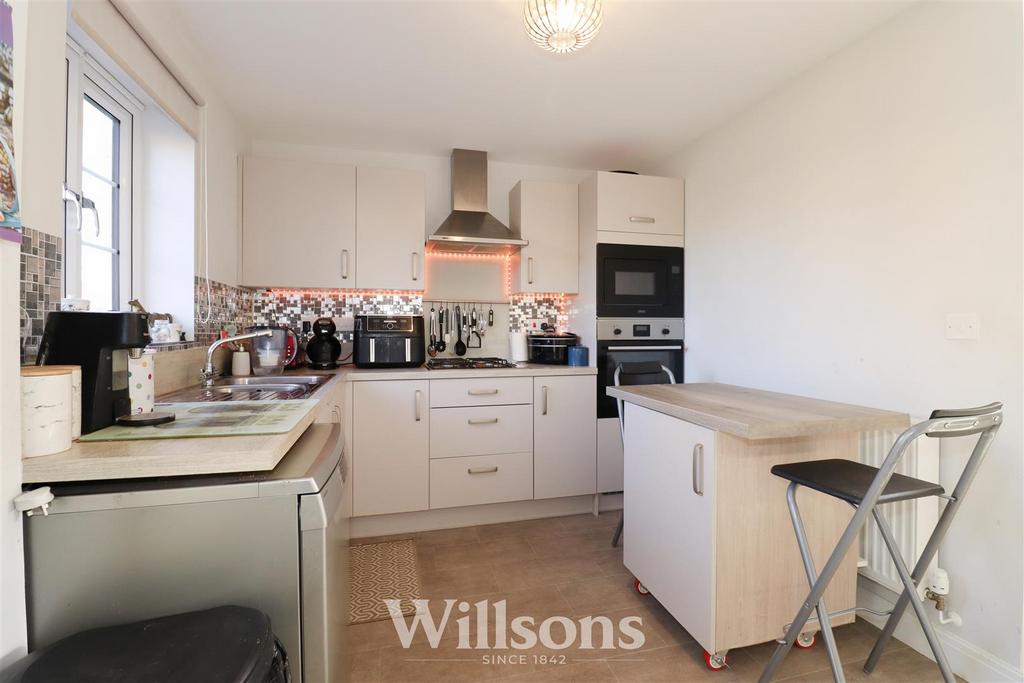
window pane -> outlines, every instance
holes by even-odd
[[[83,244],[81,255],[81,297],[90,301],[90,308],[94,311],[104,311],[115,310],[113,277],[114,273],[114,259],[111,253]]]
[[[95,203],[99,219],[99,230],[97,235],[96,213],[88,210],[83,212],[82,241],[109,247],[114,247],[113,236],[115,198],[116,190],[110,185],[87,173],[83,173],[82,180],[82,188],[84,196]]]
[[[111,181],[116,181],[115,156],[114,152],[117,135],[118,122],[86,96],[83,100],[82,162],[83,167]]]

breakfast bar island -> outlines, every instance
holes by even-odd
[[[910,422],[906,414],[721,384],[611,386],[606,393],[624,401],[624,563],[636,578],[638,591],[649,591],[704,648],[709,667],[724,667],[728,650],[781,638],[809,590],[787,508],[785,481],[769,473],[775,464],[831,458],[857,460],[860,431],[904,429]],[[816,567],[821,568],[852,515],[852,508],[837,500],[802,488],[797,497]],[[856,553],[851,551],[824,597],[830,612],[853,608],[856,600]],[[833,621],[834,625],[849,623],[856,617],[852,612]],[[807,644],[817,622],[808,622]]]

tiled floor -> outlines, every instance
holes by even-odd
[[[624,616],[641,616],[645,645],[634,651],[569,648],[557,651],[538,646],[529,650],[460,650],[456,619],[463,614],[454,610],[437,649],[433,649],[419,631],[410,648],[403,649],[390,620],[356,625],[350,629],[354,681],[438,682],[507,679],[512,681],[679,682],[706,680],[715,683],[756,680],[772,651],[771,643],[730,651],[727,671],[711,672],[705,668],[702,649],[651,596],[639,596],[622,562],[622,550],[610,548],[610,539],[619,513],[606,513],[596,518],[590,515],[447,530],[408,535],[417,540],[423,597],[433,601],[454,598],[470,602],[507,600],[507,618],[533,616],[538,624],[549,616],[579,617],[605,615],[615,623]],[[877,630],[863,620],[835,630],[848,681],[941,681],[934,663],[894,640],[873,675],[867,677],[860,668],[874,642]],[[809,650],[793,650],[784,663],[776,680],[799,681],[831,681],[825,649],[819,644]],[[514,659],[502,663],[484,662],[484,655],[510,654]],[[557,641],[562,635],[561,626],[551,630]],[[385,539],[361,539],[357,543]]]

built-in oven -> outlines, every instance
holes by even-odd
[[[614,373],[620,363],[645,362],[657,362],[672,370],[677,383],[682,383],[684,376],[684,322],[682,318],[657,318],[598,319],[597,367],[598,371],[597,418],[618,418],[616,400],[606,395],[606,388],[614,385]],[[651,376],[648,383],[667,383],[667,378]]]
[[[636,318],[640,317],[683,318],[683,281],[684,249],[675,247],[611,244],[597,244],[597,317],[602,318]]]

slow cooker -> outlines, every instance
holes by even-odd
[[[571,333],[545,333],[528,335],[528,352],[529,361],[533,363],[568,365],[568,347],[579,345],[579,336]]]

